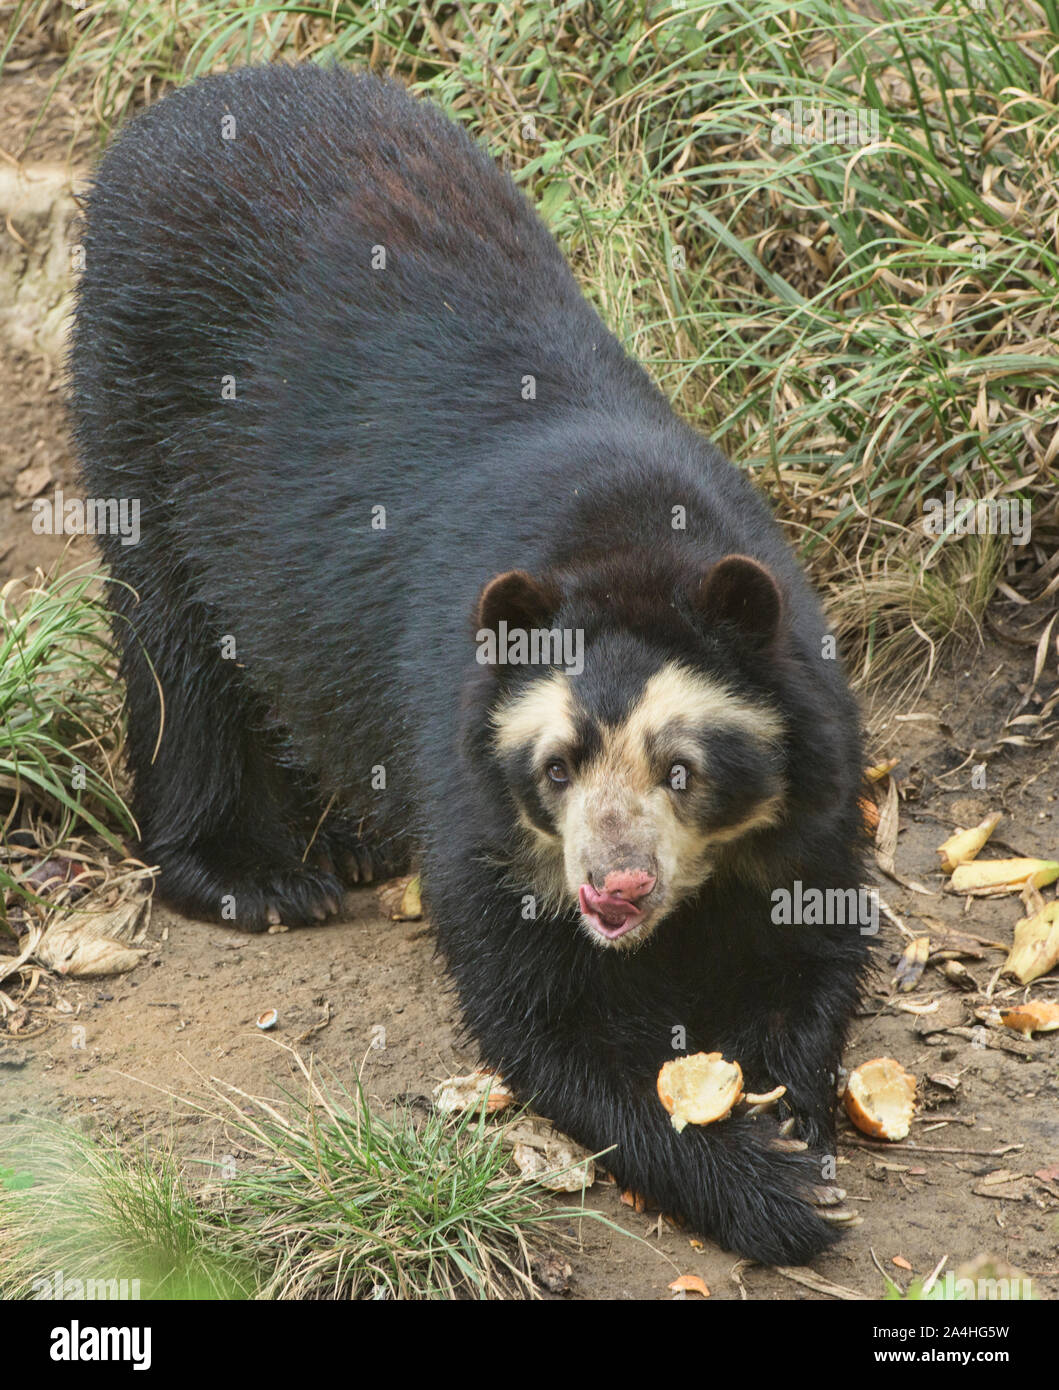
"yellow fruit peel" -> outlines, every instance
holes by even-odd
[[[1015,926],[1013,944],[1004,967],[1004,973],[1012,975],[1025,985],[1045,974],[1059,963],[1059,900],[1050,903],[1031,917],[1020,919]]]
[[[941,859],[941,867],[944,872],[951,873],[961,864],[974,860],[988,840],[1002,816],[1002,812],[995,812],[970,829],[958,830],[936,849]]]
[[[867,779],[873,782],[881,781],[889,775],[901,760],[897,757],[893,757],[870,766],[865,769],[865,775]]]
[[[1009,859],[969,862],[958,865],[953,872],[948,886],[955,892],[971,894],[1012,891],[1020,891],[1029,884],[1039,889],[1059,879],[1059,862],[1032,858],[1013,858]]]

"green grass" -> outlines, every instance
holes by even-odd
[[[49,822],[48,837],[53,848],[60,845],[75,831],[92,831],[117,852],[123,853],[117,833],[134,829],[131,815],[114,782],[120,751],[120,694],[117,690],[106,610],[95,595],[100,578],[83,570],[46,578],[38,573],[31,582],[12,581],[0,591],[0,843],[28,814],[44,813]],[[22,891],[12,873],[0,861],[0,890]]]
[[[580,1208],[557,1207],[549,1194],[511,1169],[501,1126],[476,1113],[454,1122],[432,1114],[420,1122],[401,1110],[386,1118],[373,1114],[358,1083],[352,1093],[296,1057],[306,1083],[305,1094],[275,1104],[215,1083],[209,1096],[190,1108],[223,1125],[240,1158],[211,1163],[208,1183],[189,1181],[169,1154],[65,1132],[49,1132],[5,1160],[22,1181],[0,1189],[0,1295],[26,1297],[36,1281],[61,1270],[68,1279],[139,1279],[143,1298],[491,1298],[533,1295],[529,1262],[550,1224],[583,1214]],[[554,1245],[566,1238],[554,1231],[547,1237]]]
[[[993,1274],[975,1275],[973,1271],[957,1277],[958,1282],[950,1287],[943,1277],[928,1285],[928,1281],[922,1278],[915,1279],[906,1291],[884,1274],[884,1301],[915,1301],[958,1302],[975,1301],[976,1297],[994,1302],[998,1299],[1005,1301],[1036,1301],[1032,1291],[1032,1281],[1024,1277],[1000,1276],[999,1280]],[[974,1287],[979,1279],[981,1291],[977,1296]],[[998,1286],[1001,1292],[995,1292]]]
[[[0,1185],[0,1244],[5,1254],[0,1266],[0,1296],[8,1300],[35,1296],[43,1280],[50,1289],[57,1272],[66,1280],[137,1281],[140,1297],[156,1299],[247,1298],[254,1290],[254,1270],[244,1266],[212,1238],[209,1226],[169,1153],[124,1149],[111,1140],[95,1141],[76,1131],[43,1127],[25,1145],[18,1158],[19,1176],[14,1184]]]
[[[0,0],[0,64],[58,55],[52,92],[65,91],[101,146],[134,110],[203,72],[279,58],[331,59],[400,76],[483,139],[537,203],[605,319],[678,406],[759,481],[814,572],[860,680],[899,673],[926,680],[946,642],[976,632],[1001,580],[1032,602],[1044,593],[1059,525],[1055,504],[1059,447],[1059,156],[1056,70],[1059,18],[1057,0],[944,0],[921,8],[886,0],[852,9],[833,0],[666,4],[569,0],[412,5],[248,3],[244,0],[116,0],[76,8],[56,0]],[[525,1288],[528,1245],[555,1211],[510,1171],[495,1127],[371,1116],[363,1098],[310,1078],[307,1100],[276,1108],[229,1094],[224,1116],[255,1154],[250,1168],[202,1188],[164,1155],[85,1140],[0,1162],[0,1244],[15,1252],[0,1274],[11,1291],[42,1269],[80,1277],[140,1277],[151,1296],[488,1297]],[[69,580],[1,600],[0,775],[8,795],[6,824],[29,798],[48,809],[61,836],[81,824],[116,845],[115,828],[131,825],[111,775],[118,750],[105,626],[87,581]],[[937,540],[922,534],[923,503],[950,490],[962,497],[1019,496],[1034,505],[1034,543],[1016,549],[1005,536]],[[774,137],[799,102],[866,120],[878,129],[871,146],[782,143]]]
[[[1059,20],[1056,0],[943,0],[926,8],[882,0],[865,15],[832,0],[670,4],[538,2],[441,6],[128,1],[76,11],[48,0],[10,0],[12,48],[45,34],[65,59],[55,84],[80,82],[101,141],[133,109],[205,71],[274,58],[332,59],[396,74],[473,128],[536,200],[606,319],[688,417],[704,427],[774,495],[779,513],[829,596],[838,630],[864,677],[927,663],[950,636],[975,632],[1001,575],[1032,601],[1046,585],[1043,550],[933,542],[921,529],[923,502],[950,489],[965,497],[1017,494],[1032,503],[1041,547],[1053,539],[1059,405],[1055,342],[1059,339],[1059,160],[1055,73]],[[870,145],[776,143],[775,135],[798,102],[874,122],[878,138]]]

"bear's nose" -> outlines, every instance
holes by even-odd
[[[604,894],[633,902],[647,895],[656,884],[656,876],[645,870],[623,869],[607,873],[602,889]]]

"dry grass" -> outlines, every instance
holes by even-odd
[[[387,1118],[372,1112],[358,1082],[351,1092],[288,1047],[299,1093],[278,1100],[256,1097],[205,1077],[199,1098],[168,1096],[224,1132],[224,1142],[242,1156],[212,1164],[208,1183],[194,1179],[168,1150],[86,1137],[66,1129],[9,1138],[0,1152],[0,1297],[26,1297],[51,1270],[79,1280],[139,1280],[142,1298],[389,1299],[483,1299],[538,1296],[531,1270],[536,1256],[570,1241],[555,1227],[581,1214],[612,1224],[576,1206],[556,1206],[550,1193],[513,1170],[503,1135],[512,1122],[487,1121],[484,1111],[455,1119],[398,1112]]]
[[[382,6],[133,1],[74,10],[50,0],[10,1],[13,55],[42,44],[68,57],[57,82],[89,74],[100,137],[131,110],[202,71],[275,58],[332,58],[401,76],[470,126],[533,194],[605,317],[676,402],[767,488],[827,596],[858,679],[922,677],[947,641],[976,634],[1000,583],[1019,596],[1018,627],[1036,635],[1056,593],[1059,291],[1059,14],[1054,0],[948,0],[923,12],[888,0],[851,7],[828,0],[740,4],[543,3]],[[1032,505],[1033,538],[1023,547],[1003,536],[938,543],[922,531],[923,504],[950,491],[960,498],[1017,498]],[[780,143],[776,136],[800,115],[797,104],[861,123],[870,143]]]
[[[72,955],[73,942],[59,942],[74,922],[85,923],[87,913],[102,922],[116,923],[122,906],[139,901],[153,879],[146,866],[125,857],[121,835],[134,833],[133,820],[119,790],[122,740],[121,698],[105,609],[97,597],[99,578],[83,570],[9,581],[0,592],[0,1034],[26,1039],[43,1030],[36,1013],[51,997],[43,966],[62,966],[80,974]]]

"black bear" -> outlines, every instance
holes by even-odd
[[[818,603],[765,505],[742,474],[676,414],[583,298],[553,238],[513,183],[454,123],[392,82],[330,68],[276,65],[208,77],[170,95],[134,120],[105,156],[86,203],[85,256],[70,357],[76,433],[87,494],[138,504],[141,540],[103,539],[128,703],[128,759],[144,855],[160,867],[160,893],[185,910],[261,931],[268,923],[309,924],[337,909],[343,884],[419,862],[430,915],[482,1058],[563,1130],[605,1158],[615,1177],[724,1245],[766,1262],[801,1262],[828,1244],[834,1229],[812,1205],[833,1128],[834,1073],[867,958],[857,919],[777,925],[776,893],[855,892],[861,882],[860,725]],[[655,1092],[661,1064],[700,1049],[737,1060],[755,1090],[783,1084],[803,1145],[782,1141],[776,1112],[675,1131]]]

